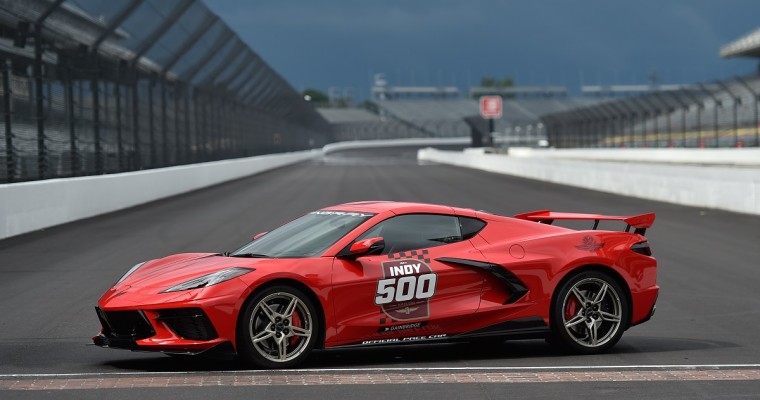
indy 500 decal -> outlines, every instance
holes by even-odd
[[[378,280],[375,300],[375,304],[379,305],[384,313],[394,320],[399,321],[420,319],[429,317],[429,300],[435,293],[437,276],[427,264],[420,260],[403,259],[383,262],[382,266],[384,279]]]

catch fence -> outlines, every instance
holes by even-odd
[[[0,113],[4,126],[0,131],[0,183],[120,172],[315,148],[331,141],[330,125],[290,85],[199,0],[0,0]]]

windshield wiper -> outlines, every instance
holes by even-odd
[[[270,258],[270,256],[264,254],[256,253],[242,253],[240,254],[228,254],[226,255],[230,257],[251,258]]]

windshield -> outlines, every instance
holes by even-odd
[[[253,241],[230,254],[232,256],[242,256],[283,258],[297,258],[319,256],[338,240],[374,215],[369,213],[334,211],[314,211],[290,222]]]

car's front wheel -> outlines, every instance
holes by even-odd
[[[602,352],[614,346],[623,335],[629,316],[627,298],[619,283],[606,273],[594,271],[584,271],[570,278],[562,285],[552,303],[551,318],[553,336],[551,343],[576,353],[591,354]]]
[[[273,286],[260,291],[251,298],[242,312],[237,332],[238,352],[245,360],[259,367],[268,368],[288,368],[297,365],[306,358],[315,345],[320,327],[316,308],[310,299],[301,291],[291,286]]]

